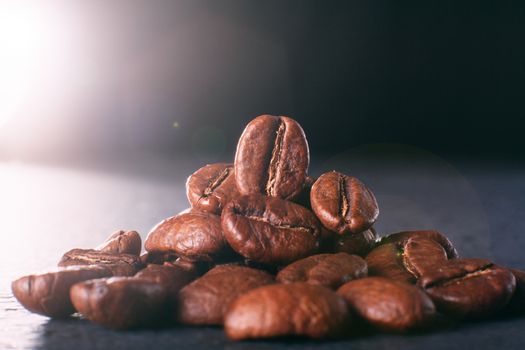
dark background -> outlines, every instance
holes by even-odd
[[[0,158],[62,161],[143,157],[147,155],[176,156],[184,154],[208,162],[232,159],[237,139],[247,121],[260,114],[288,115],[298,120],[307,133],[312,154],[318,156],[364,144],[395,143],[413,146],[446,158],[460,157],[484,161],[523,158],[524,154],[521,120],[525,115],[525,2],[482,2],[264,1],[193,1],[116,1],[58,2],[48,7],[63,20],[62,30],[68,33],[67,39],[61,39],[62,51],[53,57],[67,77],[33,87],[14,117],[0,129]],[[52,62],[43,62],[37,69],[45,71]]]

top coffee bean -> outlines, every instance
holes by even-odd
[[[304,184],[309,163],[309,151],[307,142],[304,132],[298,123],[291,118],[266,115],[262,115],[251,121],[246,127],[238,143],[234,162],[235,177],[238,189],[241,194],[249,194],[258,193],[285,199],[292,199],[300,193]]]

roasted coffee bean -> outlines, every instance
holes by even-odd
[[[515,276],[516,282],[516,286],[515,291],[509,303],[506,308],[511,312],[516,313],[523,313],[525,310],[525,271],[520,270],[516,269],[507,269]]]
[[[233,253],[223,236],[221,225],[220,217],[205,211],[191,210],[169,218],[162,221],[151,230],[146,239],[145,244],[145,248],[148,252],[155,253],[173,253],[190,260],[199,261],[211,261],[225,259],[233,255]]]
[[[413,237],[422,237],[433,240],[439,243],[445,250],[449,259],[458,258],[458,254],[456,250],[453,246],[449,239],[444,235],[437,231],[431,230],[420,230],[418,231],[405,231],[392,234],[382,238],[379,244],[392,243],[398,243],[402,245],[409,239]]]
[[[187,197],[192,207],[198,209],[221,215],[220,214],[223,208],[229,201],[230,199],[238,197],[239,193],[236,186],[233,164],[221,163],[207,165],[199,169],[189,177],[186,183],[186,191]]]
[[[119,230],[110,235],[107,240],[95,249],[105,253],[112,254],[123,254],[140,255],[142,244],[140,235],[135,231],[127,231]]]
[[[237,188],[241,194],[248,194],[257,193],[284,199],[292,199],[298,195],[303,188],[309,164],[309,153],[307,141],[304,132],[298,123],[291,118],[266,115],[262,115],[251,121],[246,127],[238,142],[234,165]]]
[[[71,286],[79,282],[96,278],[107,277],[112,275],[111,269],[106,266],[76,266],[61,268],[45,273],[25,276],[13,281],[11,287],[13,294],[22,305],[30,311],[46,316],[56,318],[62,318],[70,315],[75,312],[70,300],[69,293]]]
[[[315,253],[318,248],[318,241],[320,234],[320,223],[312,212],[297,204],[274,197],[269,197],[262,195],[254,194],[240,197],[231,201],[224,209],[222,215],[222,226],[226,239],[234,250],[244,257],[258,262],[270,264],[286,264]]]
[[[180,290],[186,285],[198,277],[198,269],[195,265],[182,263],[164,263],[163,265],[151,264],[139,272],[133,277],[142,279],[149,280],[162,285],[166,287],[169,298],[175,300]]]
[[[295,197],[293,201],[296,203],[301,205],[311,210],[310,197],[311,189],[313,184],[314,184],[317,179],[313,177],[309,176],[307,176],[305,180],[305,182],[303,188],[299,194]]]
[[[419,279],[418,283],[431,297],[439,311],[454,317],[479,317],[488,315],[498,311],[507,304],[514,292],[516,285],[516,279],[510,271],[493,265],[490,261],[483,259],[452,259],[438,269],[425,274]]]
[[[442,246],[433,240],[422,237],[414,237],[402,244],[389,243],[381,245],[372,250],[365,258],[368,265],[370,275],[390,278],[401,282],[414,283],[423,273],[431,271],[438,268],[447,261],[446,253]]]
[[[195,325],[218,325],[222,324],[225,311],[230,302],[240,295],[250,290],[267,284],[274,283],[274,278],[266,272],[246,267],[230,264],[226,265],[220,265],[214,268],[201,277],[182,289],[179,294],[179,298],[178,319],[181,323]]]
[[[92,249],[72,249],[64,254],[58,264],[59,267],[89,265],[111,265],[113,269],[117,269],[120,270],[113,275],[129,276],[134,274],[143,267],[140,257],[136,255],[126,254],[120,254],[106,253]]]
[[[235,340],[254,338],[264,338],[286,336],[303,336],[317,339],[339,337],[344,335],[350,324],[350,315],[343,299],[332,291],[321,286],[298,282],[290,284],[280,284],[261,287],[244,294],[231,303],[224,319],[225,330],[228,337]]]
[[[71,300],[76,310],[89,320],[97,324],[116,329],[127,329],[141,327],[147,327],[157,325],[163,318],[168,299],[168,291],[166,286],[148,278],[124,277],[115,277],[111,278],[95,279],[75,284],[71,289],[70,294]]]
[[[403,247],[403,263],[405,268],[413,275],[417,278],[421,277],[421,275],[433,271],[447,261],[447,257],[446,252],[440,244],[433,240],[422,237],[415,236],[406,241]]]
[[[297,261],[289,265],[280,271],[276,276],[276,280],[281,283],[304,282],[312,284],[321,285],[331,289],[336,289],[343,284],[354,279],[366,277],[367,273],[367,266],[365,261],[361,258],[355,255],[351,255],[344,253],[339,253],[335,254],[320,254],[311,256]]]
[[[362,182],[355,178],[333,171],[321,175],[313,185],[311,191],[310,197],[312,209],[325,227],[340,234],[358,233],[370,228],[377,218],[379,214],[378,206],[375,198],[373,194]]]
[[[367,255],[375,246],[378,238],[377,234],[374,228],[371,228],[360,233],[343,235],[334,234],[335,238],[334,247],[334,252],[343,252],[356,255],[363,257]]]
[[[347,301],[350,309],[374,327],[387,331],[403,332],[413,329],[427,326],[432,320],[435,314],[435,307],[430,298],[421,290],[415,286],[381,277],[369,277],[348,282],[339,288],[337,292],[340,295]]]

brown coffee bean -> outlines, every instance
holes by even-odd
[[[148,252],[155,253],[170,253],[175,254],[190,260],[199,261],[208,261],[225,259],[232,256],[232,252],[223,236],[221,225],[220,217],[211,213],[197,210],[190,210],[164,220],[153,228],[149,233],[145,242],[145,248]]]
[[[90,265],[111,265],[115,272],[115,275],[126,276],[130,276],[134,274],[143,267],[140,257],[136,255],[107,253],[92,249],[72,249],[64,254],[58,264],[58,267]]]
[[[263,271],[236,265],[230,264],[228,265],[220,265],[214,268],[201,277],[182,289],[179,294],[179,298],[178,319],[181,323],[195,325],[221,325],[223,322],[223,317],[229,303],[238,296],[250,290],[267,284],[274,283],[274,277]]]
[[[255,194],[240,197],[231,201],[223,211],[221,219],[225,237],[233,249],[245,258],[258,262],[269,264],[286,264],[315,253],[318,248],[318,241],[320,234],[320,223],[312,212],[297,204],[277,198]]]
[[[331,289],[336,289],[343,284],[351,280],[367,276],[367,266],[365,261],[361,258],[355,255],[351,255],[344,253],[338,253],[336,254],[320,254],[311,256],[297,261],[289,265],[280,271],[276,276],[276,280],[281,283],[306,282],[312,284],[324,286]]]
[[[368,265],[370,276],[380,276],[407,283],[415,283],[422,273],[438,268],[447,261],[446,253],[440,244],[432,240],[421,237],[412,237],[402,245],[393,243],[380,245],[370,252],[365,258]]]
[[[127,231],[119,230],[110,235],[106,241],[94,249],[105,253],[112,254],[123,254],[140,255],[142,244],[140,235],[135,231]]]
[[[22,305],[30,311],[46,316],[56,318],[62,318],[70,315],[75,312],[70,300],[69,293],[71,286],[79,282],[96,278],[111,276],[113,271],[107,266],[75,266],[62,268],[45,273],[25,276],[13,281],[11,287],[13,294]]]
[[[418,278],[423,274],[434,271],[447,261],[447,257],[446,252],[442,246],[434,240],[416,236],[407,240],[403,247],[403,264],[406,269],[411,272],[411,274]]]
[[[525,311],[525,271],[520,270],[510,268],[512,269],[507,269],[515,276],[516,282],[516,286],[515,291],[509,303],[506,308],[511,312],[516,313],[521,313]]]
[[[368,272],[370,276],[380,276],[402,282],[411,283],[415,283],[416,277],[404,267],[402,255],[403,251],[399,245],[393,243],[381,245],[372,250],[365,258],[368,268]]]
[[[189,177],[186,183],[186,191],[187,197],[192,207],[198,209],[220,215],[223,208],[229,201],[230,199],[238,197],[239,193],[236,186],[233,164],[220,163],[206,165],[198,170]]]
[[[375,247],[378,236],[374,228],[372,226],[371,228],[362,232],[354,234],[341,235],[335,234],[334,251],[337,252],[343,252],[356,255],[363,257],[365,256]]]
[[[413,237],[422,237],[426,238],[431,239],[439,243],[445,250],[449,259],[458,258],[458,254],[456,250],[453,246],[449,239],[444,235],[437,231],[431,230],[420,230],[416,231],[405,231],[392,234],[382,238],[379,244],[390,243],[398,243],[402,245],[409,239]]]
[[[133,277],[112,277],[114,278],[96,279],[75,284],[71,289],[70,294],[71,300],[76,310],[92,322],[114,329],[127,329],[157,325],[162,319],[168,300],[168,292],[165,286],[153,280]]]
[[[239,192],[243,195],[257,193],[284,199],[292,199],[297,196],[302,189],[304,184],[309,163],[309,153],[308,146],[304,132],[298,123],[291,118],[266,115],[262,115],[252,120],[246,127],[238,142],[234,165],[236,182]]]
[[[264,338],[286,336],[303,336],[317,339],[339,337],[345,334],[349,327],[350,321],[350,315],[343,299],[332,291],[321,286],[298,282],[290,284],[282,284],[266,286],[255,289],[242,295],[232,302],[225,316],[224,326],[228,337],[235,340],[254,338]]]
[[[370,228],[377,218],[379,214],[378,206],[374,195],[362,182],[355,178],[334,171],[323,174],[319,177],[312,187],[310,196],[312,209],[325,227],[340,234],[354,233],[358,233]]]
[[[418,283],[430,296],[440,311],[447,315],[458,317],[476,317],[485,316],[498,311],[508,303],[514,292],[516,285],[515,277],[510,271],[493,265],[490,261],[483,259],[452,259],[438,269],[425,274],[419,279]]]
[[[428,325],[435,315],[435,307],[430,298],[421,290],[415,286],[381,277],[370,277],[352,281],[345,284],[338,289],[337,294],[341,295],[347,302],[351,310],[361,317],[368,323],[379,329],[386,331],[400,331],[402,332]]]
[[[195,265],[178,263],[174,264],[170,263],[166,263],[162,265],[150,264],[144,269],[138,272],[134,277],[139,279],[150,280],[158,284],[165,286],[168,293],[168,298],[175,300],[180,290],[186,285],[198,277],[198,270]]]

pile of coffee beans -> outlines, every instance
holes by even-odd
[[[144,246],[146,252],[141,255],[141,237],[136,231],[117,231],[96,249],[73,249],[65,253],[58,263],[58,269],[46,273],[21,277],[12,283],[13,294],[26,309],[49,317],[62,318],[77,314],[95,323],[114,329],[164,326],[171,324],[223,326],[228,337],[235,340],[287,336],[301,336],[319,339],[350,336],[358,329],[404,332],[434,327],[446,320],[476,319],[502,312],[523,312],[525,308],[525,272],[500,266],[484,259],[461,259],[449,239],[437,231],[411,231],[395,233],[379,238],[373,226],[379,215],[378,204],[372,191],[357,178],[331,170],[316,178],[308,176],[309,150],[302,127],[292,118],[263,115],[252,120],[241,135],[233,164],[223,163],[206,165],[188,177],[186,187],[190,208],[157,224],[148,234]]]

